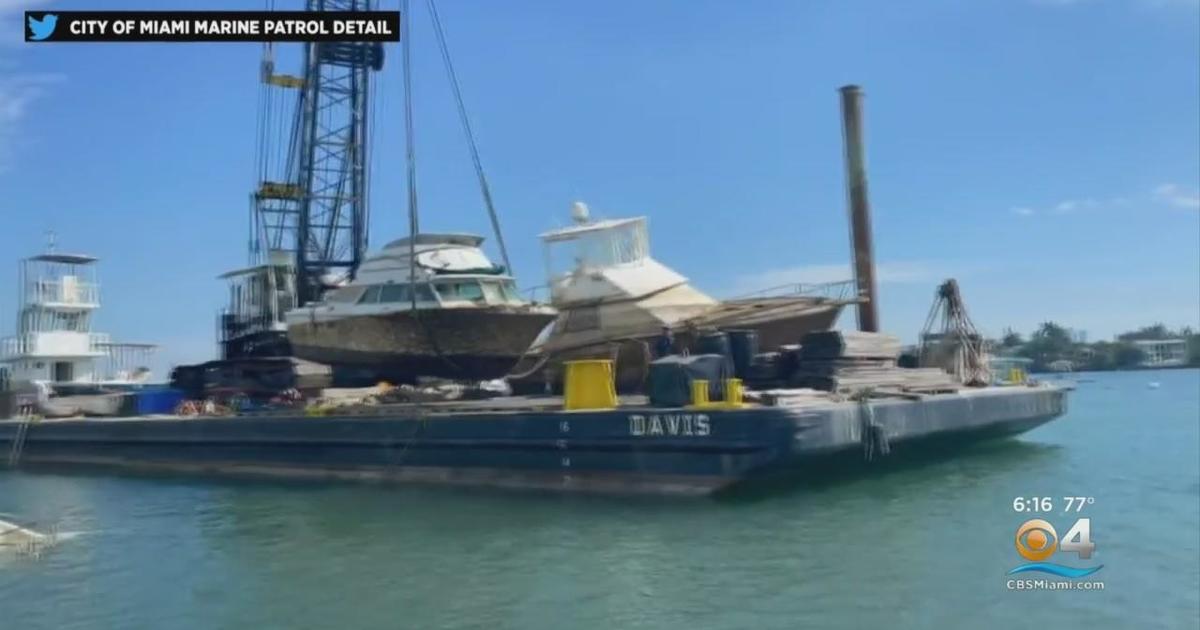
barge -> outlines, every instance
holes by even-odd
[[[0,452],[14,468],[99,467],[130,471],[214,474],[302,479],[407,482],[621,494],[708,495],[838,459],[878,460],[930,441],[957,444],[1019,434],[1062,415],[1066,406],[1065,390],[1047,385],[1022,386],[971,388],[952,393],[849,400],[832,394],[796,389],[769,404],[749,403],[666,408],[649,406],[643,397],[625,397],[612,409],[567,411],[560,397],[519,397],[448,403],[384,405],[314,417],[301,411],[227,417],[137,417],[117,419],[0,420]]]

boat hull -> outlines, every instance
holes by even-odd
[[[829,330],[833,327],[845,304],[833,301],[814,301],[808,306],[794,310],[781,309],[777,314],[747,312],[726,317],[711,317],[702,319],[711,321],[711,326],[719,328],[752,330],[757,333],[760,348],[764,350],[774,350],[783,345],[798,344],[805,335],[811,332]]]
[[[641,391],[647,377],[654,342],[661,333],[661,325],[647,325],[637,330],[625,330],[574,346],[571,338],[550,339],[540,352],[533,353],[516,368],[510,382],[518,393],[533,393],[548,390],[559,392],[563,381],[563,366],[566,361],[589,359],[615,359],[615,379],[618,390],[625,392]],[[708,314],[694,318],[676,333],[676,344],[695,352],[689,328],[699,331],[708,328],[751,330],[757,334],[761,351],[769,351],[786,344],[796,344],[806,333],[831,329],[845,304],[838,301],[801,298],[784,298],[784,305],[776,297],[762,300],[724,303]]]
[[[309,479],[410,482],[583,492],[703,495],[840,459],[852,459],[869,465],[916,450],[909,445],[938,441],[942,452],[952,454],[964,443],[1019,434],[1060,416],[1066,409],[1066,392],[1052,387],[1013,387],[869,403],[827,401],[799,406],[692,409],[670,409],[633,406],[607,410],[565,412],[560,408],[536,408],[536,401],[513,399],[448,409],[432,406],[379,409],[372,416],[252,416],[231,418],[78,420],[36,422],[29,426],[18,465],[25,467],[99,466],[149,472],[203,473]],[[9,452],[20,422],[0,421],[0,451]]]
[[[333,366],[338,384],[373,384],[382,380],[394,383],[411,383],[418,377],[435,377],[460,380],[488,380],[502,377],[513,367],[539,333],[555,317],[552,312],[527,309],[462,308],[418,310],[416,317],[409,311],[378,315],[357,316],[328,321],[315,320],[289,323],[288,334],[295,357]]]

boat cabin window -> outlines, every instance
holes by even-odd
[[[440,282],[436,284],[437,291],[443,299],[453,301],[469,301],[481,303],[485,301],[484,291],[478,280],[459,280],[451,282]]]
[[[379,302],[382,287],[379,285],[375,285],[367,288],[358,303],[361,304],[370,304]]]
[[[342,303],[354,303],[359,301],[364,295],[366,288],[360,286],[358,287],[345,287],[337,289],[328,293],[326,299],[331,302]]]
[[[565,321],[563,327],[564,332],[577,332],[596,329],[600,327],[599,309],[594,306],[582,307],[565,312]]]
[[[380,302],[390,303],[411,301],[411,296],[408,285],[389,284],[382,286],[380,297]]]
[[[410,285],[404,284],[390,284],[382,286],[381,301],[386,303],[409,302],[413,299],[410,292]],[[432,291],[427,285],[419,284],[417,287],[417,302],[434,302],[436,300]]]
[[[507,301],[514,302],[520,302],[522,300],[514,281],[507,280],[500,283],[501,293]]]
[[[496,282],[490,282],[486,281],[482,283],[483,293],[487,303],[492,304],[502,304],[507,302],[501,283]]]
[[[401,303],[410,302],[412,298],[407,284],[398,284],[375,285],[368,287],[358,303],[362,304],[383,303]],[[417,286],[417,302],[436,302],[436,298],[428,285],[421,284]]]

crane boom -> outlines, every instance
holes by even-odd
[[[300,76],[276,73],[273,45],[264,44],[257,148],[258,178],[251,200],[250,268],[226,275],[231,280],[230,307],[223,312],[220,327],[222,354],[225,358],[289,354],[283,317],[289,309],[320,298],[326,287],[354,276],[368,248],[368,188],[371,110],[371,73],[381,70],[384,56],[381,42],[306,42],[303,47],[303,72]],[[305,0],[307,11],[373,11],[375,0]]]

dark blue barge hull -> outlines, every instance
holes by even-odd
[[[243,416],[228,418],[180,418],[172,417],[36,421],[30,424],[15,463],[21,467],[101,466],[140,470],[374,481],[420,482],[616,493],[706,494],[832,455],[879,457],[908,442],[947,437],[975,440],[1017,434],[1053,419],[1065,412],[1065,391],[1049,387],[988,388],[918,399],[884,399],[861,403],[814,399],[778,406],[751,406],[734,409],[667,409],[627,406],[612,410],[569,412],[511,405],[511,409],[434,411],[429,407],[387,408],[370,415],[326,416]],[[0,463],[10,458],[19,421],[0,421]]]

